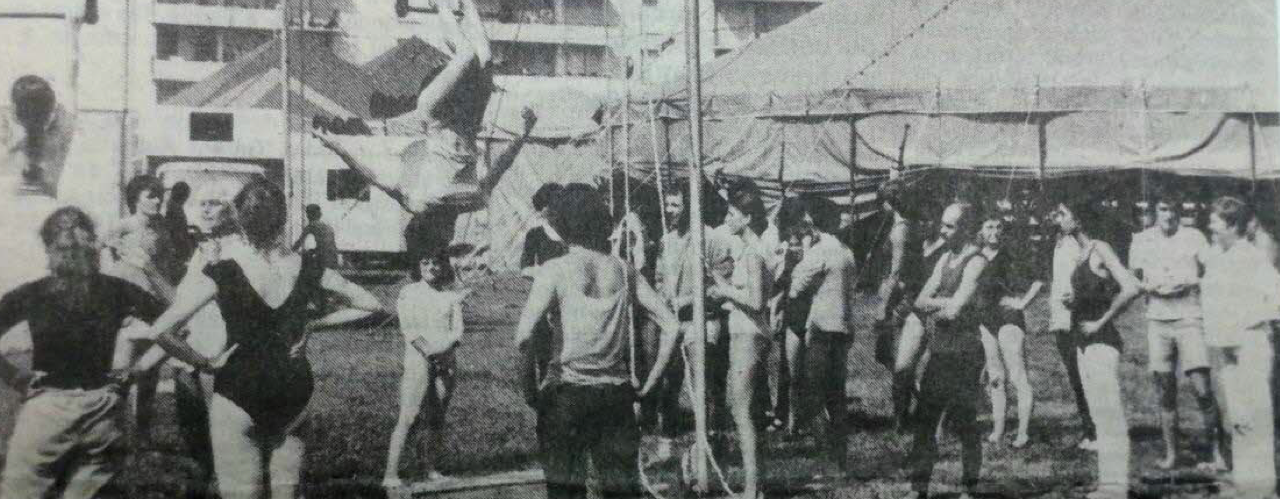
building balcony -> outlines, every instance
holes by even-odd
[[[621,29],[602,26],[574,25],[570,24],[512,23],[503,23],[496,21],[486,21],[484,25],[487,34],[492,41],[554,44],[568,44],[592,46],[607,46],[612,38],[616,43],[621,36]],[[616,31],[611,35],[610,30]]]
[[[174,59],[162,60],[158,59],[153,62],[154,80],[166,80],[194,82],[203,80],[223,67],[226,63],[209,61],[188,61],[180,59]]]
[[[154,16],[155,23],[177,25],[276,30],[282,26],[281,12],[277,9],[250,8],[210,5],[159,3],[155,5]]]

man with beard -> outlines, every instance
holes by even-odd
[[[48,497],[57,488],[63,498],[92,498],[114,477],[123,456],[120,446],[122,433],[120,425],[127,375],[125,370],[113,370],[117,338],[123,321],[130,316],[151,322],[162,312],[162,305],[146,291],[126,281],[99,273],[95,227],[87,214],[72,206],[53,211],[39,230],[45,248],[51,275],[18,287],[0,298],[0,336],[24,320],[30,325],[33,347],[32,371],[23,370],[0,357],[0,381],[25,393],[0,479],[0,498]]]

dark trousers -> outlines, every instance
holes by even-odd
[[[201,475],[200,479],[207,483],[213,481],[214,471],[209,415],[204,388],[201,384],[199,374],[180,370],[174,375],[175,391],[176,416],[179,431],[189,454],[196,462],[200,470]],[[204,497],[195,493],[194,497]],[[208,487],[199,487],[202,491]]]
[[[832,332],[811,328],[798,362],[805,366],[805,377],[802,381],[807,401],[800,407],[825,409],[829,422],[826,447],[832,463],[842,468],[846,465],[848,425],[847,418],[847,398],[845,387],[848,371],[847,364],[852,335],[842,331]],[[801,412],[800,421],[806,421],[809,416]]]
[[[772,408],[775,420],[780,421],[785,424],[791,420],[792,403],[791,399],[792,385],[795,380],[791,379],[786,346],[786,334],[792,334],[784,325],[779,332],[775,335],[777,347],[774,349],[779,357],[777,365],[776,386],[776,394]]]
[[[1080,421],[1084,437],[1090,440],[1096,439],[1096,432],[1091,415],[1088,403],[1085,397],[1082,381],[1077,362],[1078,351],[1080,346],[1077,333],[1064,331],[1055,331],[1056,345],[1067,374],[1068,380],[1074,396],[1077,407],[1077,415]]]
[[[913,423],[914,442],[909,457],[909,472],[914,490],[927,493],[933,470],[938,458],[937,430],[945,413],[950,419],[950,427],[956,432],[962,447],[962,485],[967,489],[972,489],[979,479],[983,456],[981,433],[977,423],[978,404],[981,400],[980,378],[984,363],[982,352],[962,353],[934,352],[925,368]]]
[[[628,385],[577,385],[557,383],[544,388],[539,397],[538,408],[538,428],[549,499],[587,498],[587,455],[591,457],[604,498],[640,496],[637,464],[640,435],[632,410],[636,392]]]

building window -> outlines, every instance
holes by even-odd
[[[234,138],[234,116],[229,113],[212,113],[192,112],[190,116],[190,140],[194,142],[231,142]]]
[[[219,45],[218,34],[216,30],[207,28],[195,28],[188,31],[192,52],[192,57],[188,60],[203,62],[214,62],[218,61],[218,49]]]
[[[232,62],[246,54],[250,53],[269,41],[272,34],[268,31],[245,29],[229,29],[222,32],[222,62]]]
[[[180,35],[177,27],[168,25],[158,25],[156,29],[157,40],[156,45],[157,50],[156,57],[160,60],[168,60],[178,55],[179,51]]]
[[[358,173],[349,169],[328,170],[326,180],[326,196],[329,201],[344,200],[369,201],[370,197],[369,182]]]

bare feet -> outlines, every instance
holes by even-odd
[[[434,470],[428,472],[426,476],[426,481],[441,481],[448,480],[452,478],[439,472]]]
[[[989,443],[998,445],[1003,439],[1003,429],[996,431],[994,431],[988,436],[987,441]]]
[[[1018,435],[1015,439],[1011,445],[1015,448],[1019,449],[1024,448],[1028,445],[1029,441],[1029,436],[1024,433]]]
[[[1168,470],[1173,468],[1176,463],[1176,453],[1167,453],[1165,457],[1156,463],[1156,467],[1162,470]]]
[[[403,481],[399,477],[391,476],[387,476],[383,478],[382,483],[383,488],[388,489],[398,489],[403,487],[404,485]]]

